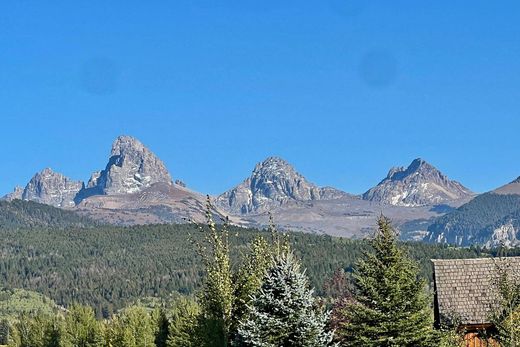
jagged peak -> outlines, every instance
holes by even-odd
[[[91,176],[86,188],[79,193],[76,202],[78,202],[92,195],[106,194],[107,195],[136,193],[148,187],[155,183],[161,182],[172,184],[172,178],[161,159],[136,138],[128,135],[120,135],[114,141],[112,145],[110,158],[104,170],[94,172]]]
[[[321,188],[310,182],[302,175],[296,171],[294,167],[285,160],[276,156],[270,156],[261,162],[257,163],[251,175],[240,184],[217,197],[217,204],[221,207],[234,213],[245,214],[255,212],[263,212],[296,203],[317,200],[331,200],[346,197],[348,194],[336,189],[329,187]]]
[[[57,174],[61,175],[61,173],[55,172],[52,168],[48,167],[46,167],[36,174],[47,175],[52,175]]]
[[[293,168],[293,167],[289,162],[282,158],[277,156],[270,156],[268,157],[262,161],[256,164],[255,169],[265,168],[282,167],[288,167]]]
[[[442,203],[446,201],[455,200],[471,196],[473,193],[468,189],[456,181],[451,180],[439,170],[422,158],[416,158],[406,167],[393,167],[388,173],[387,177],[383,179],[380,183],[363,194],[363,198],[367,200],[381,202],[395,205],[414,206],[430,204]]]
[[[45,168],[34,174],[34,175],[31,180],[32,181],[41,179],[47,177],[55,177],[66,180],[71,181],[71,182],[75,180],[61,173],[56,171],[49,167],[45,167]]]
[[[139,152],[150,151],[141,141],[134,137],[127,135],[119,135],[114,141],[112,145],[111,154],[113,156],[121,155],[128,151],[134,151]]]
[[[435,172],[443,176],[444,176],[439,170],[425,160],[421,158],[416,158],[406,167],[392,167],[389,171],[386,178],[392,180],[401,180],[408,176],[409,176],[417,172],[426,173],[431,172]]]

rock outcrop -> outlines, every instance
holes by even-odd
[[[458,182],[451,180],[432,165],[421,159],[416,159],[406,168],[402,167],[392,168],[389,172],[386,178],[382,180],[379,184],[363,194],[363,199],[384,204],[409,207],[440,204],[462,199],[468,198],[474,195],[470,190]]]
[[[12,192],[7,194],[3,197],[2,196],[2,200],[12,201],[13,200],[21,200],[23,195],[24,188],[20,186],[16,186]]]
[[[216,205],[231,213],[240,215],[266,212],[281,207],[285,206],[293,202],[303,202],[307,201],[342,198],[349,194],[330,187],[321,188],[308,181],[289,164],[283,159],[276,157],[270,157],[262,162],[257,164],[251,175],[238,186],[218,196],[216,200]]]
[[[161,160],[138,140],[129,136],[119,136],[114,142],[112,146],[111,154],[105,169],[101,171],[97,171],[93,173],[85,189],[82,190],[76,199],[76,204],[85,198],[94,195],[107,195],[130,194],[139,192],[151,186],[156,183],[163,183],[172,184],[172,178]]]
[[[34,175],[23,191],[21,198],[24,200],[33,201],[58,207],[66,208],[67,207],[72,207],[75,205],[74,200],[75,197],[82,188],[84,184],[80,181],[75,181],[59,173],[55,172],[49,167]]]

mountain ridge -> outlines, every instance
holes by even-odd
[[[458,182],[451,180],[436,168],[421,158],[417,158],[412,161],[408,167],[394,167],[390,169],[386,177],[374,187],[365,192],[362,196],[363,199],[384,204],[413,207],[417,206],[441,204],[450,201],[461,199],[468,198],[475,194]]]
[[[215,199],[216,205],[232,213],[245,215],[255,213],[262,213],[292,203],[309,201],[333,199],[348,196],[349,194],[332,187],[320,187],[310,182],[289,163],[280,157],[271,156],[261,162],[257,163],[250,176],[245,179],[242,183],[221,194]]]
[[[270,212],[283,228],[310,232],[352,237],[366,237],[374,227],[377,216],[382,210],[392,218],[397,228],[406,223],[406,227],[425,224],[408,222],[416,220],[428,221],[443,214],[462,203],[458,200],[449,200],[454,195],[438,189],[432,190],[434,200],[415,199],[410,203],[405,199],[403,204],[387,204],[384,199],[375,199],[365,196],[354,195],[329,186],[322,187],[310,181],[283,158],[271,156],[256,164],[249,176],[236,186],[213,198],[215,219],[219,220],[228,214],[233,224],[244,226],[264,227],[267,223]],[[87,183],[72,180],[60,174],[55,173],[41,176],[49,179],[40,180],[47,190],[33,190],[35,194],[23,196],[26,189],[17,188],[4,199],[11,200],[17,198],[44,202],[75,211],[81,215],[107,223],[119,225],[182,223],[188,220],[204,221],[207,196],[190,189],[180,180],[173,180],[163,161],[137,139],[125,134],[116,138],[112,145],[105,169],[93,171]],[[373,190],[389,183],[397,183],[398,195],[432,178],[454,185],[446,176],[422,159],[416,159],[407,168],[399,167],[392,168],[386,177]],[[62,180],[73,182],[65,198],[58,199]],[[391,193],[395,186],[389,185],[383,193]],[[451,207],[446,209],[435,205],[440,202]],[[419,181],[408,178],[415,175],[420,177]],[[407,235],[416,233],[407,229]],[[55,193],[45,195],[44,191]]]

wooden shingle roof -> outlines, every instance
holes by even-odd
[[[498,290],[496,284],[499,268],[507,267],[517,273],[520,271],[520,257],[511,257],[507,258],[488,258],[466,259],[432,260],[434,267],[435,307],[436,320],[438,324],[458,322],[463,325],[474,325],[488,324],[490,316],[497,307],[499,299]]]

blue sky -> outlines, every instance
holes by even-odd
[[[1,148],[0,195],[9,191],[17,184],[25,184],[36,171],[48,166],[75,179],[87,180],[91,172],[105,167],[112,140],[121,133],[138,137],[164,160],[174,177],[184,180],[193,189],[214,194],[230,188],[249,175],[255,163],[270,155],[282,156],[318,185],[330,185],[355,193],[363,192],[384,177],[391,166],[406,165],[416,157],[422,157],[475,191],[486,191],[520,176],[519,144],[520,116],[520,3],[513,1],[429,1],[294,0],[276,1],[231,0],[121,1],[29,1],[7,0],[0,2],[0,144]]]

